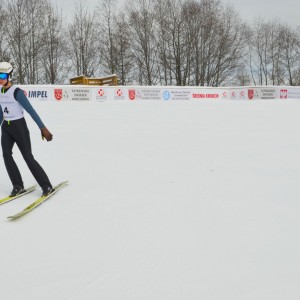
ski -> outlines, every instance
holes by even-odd
[[[64,181],[53,187],[54,189],[55,190],[46,196],[42,196],[36,200],[24,209],[16,214],[11,216],[6,217],[11,220],[15,220],[23,216],[34,209],[57,192],[68,183],[68,181]]]
[[[4,198],[0,199],[0,205],[1,205],[8,202],[18,198],[29,193],[33,191],[37,188],[38,185],[34,185],[28,188],[23,192],[15,196],[8,196]]]

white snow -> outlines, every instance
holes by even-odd
[[[300,100],[240,101],[218,101],[154,102],[32,102],[35,108],[54,136],[53,142],[42,141],[36,125],[27,114],[26,119],[31,132],[33,153],[48,174],[53,184],[68,179],[70,184],[38,208],[17,221],[11,222],[5,218],[19,211],[41,194],[39,190],[0,207],[0,226],[1,256],[0,265],[1,299],[10,300],[197,300],[276,300],[300,298],[300,137]],[[15,147],[14,152],[26,186],[36,183]],[[12,189],[2,159],[0,165],[1,184],[0,197],[6,196]]]

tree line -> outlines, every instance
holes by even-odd
[[[0,6],[0,60],[11,62],[15,68],[14,79],[17,84],[61,84],[68,83],[69,78],[84,75],[88,77],[100,77],[117,73],[121,85],[174,85],[178,86],[273,85],[300,85],[300,37],[299,30],[277,20],[256,20],[251,25],[243,21],[233,6],[224,6],[220,0],[128,0],[125,6],[120,7],[117,0],[100,0],[93,10],[85,6],[84,1],[80,0],[75,3],[72,17],[67,22],[61,11],[53,6],[49,0],[12,0]]]

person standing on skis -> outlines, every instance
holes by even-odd
[[[0,85],[1,89],[0,98],[0,120],[2,136],[1,137],[1,144],[5,166],[13,186],[10,196],[15,196],[24,192],[25,192],[22,177],[13,157],[12,150],[15,143],[18,147],[26,163],[32,174],[42,189],[43,195],[47,195],[53,191],[52,185],[47,175],[41,166],[35,159],[32,153],[30,137],[29,131],[24,116],[24,108],[38,126],[40,128],[42,137],[49,141],[53,140],[53,136],[45,126],[37,113],[22,90],[11,83],[13,68],[11,64],[7,62],[0,62]]]

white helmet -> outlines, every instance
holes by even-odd
[[[10,79],[12,76],[13,68],[11,64],[7,62],[0,62],[0,73],[5,73],[9,74]]]

